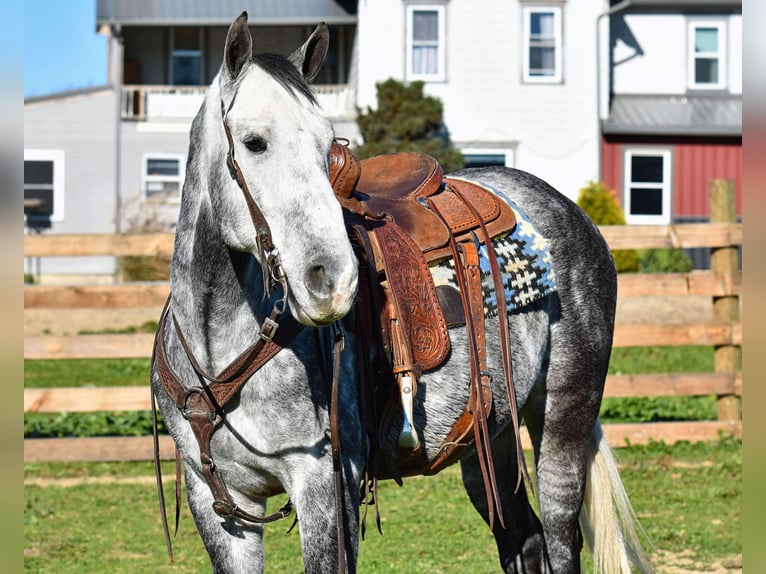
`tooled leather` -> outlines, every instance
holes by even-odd
[[[409,340],[413,356],[413,362],[425,370],[435,368],[445,360],[450,350],[450,345],[446,322],[439,304],[439,299],[427,265],[418,247],[395,224],[385,223],[375,227],[375,234],[383,255],[387,272],[386,276],[391,290],[395,294],[396,310],[404,333]]]
[[[355,214],[376,217],[387,214],[410,236],[424,254],[427,263],[450,257],[449,234],[455,234],[459,242],[465,240],[468,232],[479,228],[480,224],[474,215],[451,190],[456,189],[473,204],[492,237],[511,231],[515,224],[515,216],[509,206],[482,187],[458,178],[443,178],[442,170],[431,156],[414,152],[390,154],[363,160],[357,165],[361,171],[354,193],[349,190],[350,183],[358,174],[348,166],[354,164],[353,152],[339,144],[333,144],[330,165],[330,179],[337,197],[343,208]],[[443,214],[447,225],[417,200],[422,197],[427,197],[434,202]]]
[[[470,232],[482,227],[456,194],[455,191],[464,196],[475,206],[490,237],[494,238],[512,231],[516,224],[514,212],[506,202],[501,200],[482,187],[471,182],[460,179],[447,177],[445,181],[445,192],[428,198],[440,209],[443,207],[453,212],[451,216],[443,214],[446,221],[450,222],[450,227],[455,226],[452,231],[458,243],[471,240]],[[424,256],[429,263],[451,257],[450,245],[446,244],[425,251]],[[479,203],[485,207],[484,211],[477,208]]]
[[[355,189],[361,173],[361,167],[358,159],[352,150],[346,146],[334,141],[331,146],[329,173],[329,179],[336,195],[341,198],[349,198]]]
[[[401,152],[382,155],[367,159],[361,160],[361,175],[357,185],[357,190],[363,194],[370,196],[371,200],[379,199],[393,201],[404,200],[410,197],[414,198],[431,196],[439,190],[443,177],[443,171],[437,161],[429,155],[417,152]]]
[[[479,223],[473,213],[469,211],[461,200],[449,189],[455,184],[454,179],[448,188],[442,193],[433,196],[431,200],[438,208],[444,217],[453,233],[458,234],[478,227]],[[484,223],[494,220],[500,213],[499,200],[482,189],[476,186],[466,186],[461,181],[460,186],[464,195],[473,205]]]

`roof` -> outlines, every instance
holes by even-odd
[[[723,12],[731,10],[736,10],[741,11],[742,0],[610,0],[612,6],[619,4],[625,4],[624,8],[629,9],[639,9],[643,8],[676,11],[680,9],[711,10]]]
[[[97,0],[96,15],[96,25],[113,24],[120,24],[124,26],[219,25],[229,25],[245,9],[248,13],[249,25],[314,25],[322,21],[332,24],[356,23],[356,1],[341,0],[132,0],[128,2],[120,0]]]
[[[659,95],[615,95],[612,100],[610,116],[603,124],[603,133],[608,134],[655,135],[681,135],[742,136],[742,95],[689,95],[681,96]]]
[[[24,104],[31,104],[53,100],[57,100],[86,95],[96,94],[102,92],[112,92],[114,88],[110,85],[100,85],[98,86],[94,86],[63,91],[34,96],[25,97]]]

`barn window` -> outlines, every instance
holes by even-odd
[[[624,159],[624,205],[627,224],[669,224],[671,220],[671,152],[667,149],[626,149]]]
[[[445,9],[444,5],[413,4],[407,6],[407,21],[406,74],[408,80],[439,81],[444,81],[446,77],[446,65],[445,48],[446,40]]]
[[[524,6],[523,11],[523,28],[522,32],[523,50],[523,80],[530,83],[537,82],[558,83],[562,81],[562,54],[563,46],[562,23],[562,13],[560,7],[540,7]]]
[[[694,21],[689,23],[688,69],[689,87],[693,89],[722,89],[726,87],[726,40],[725,27],[722,22],[706,21]]]
[[[154,153],[143,156],[143,181],[144,199],[158,201],[180,201],[180,194],[183,182],[183,156],[179,154]]]
[[[64,162],[64,152],[60,150],[24,150],[24,208],[25,220],[30,227],[49,227],[51,222],[59,222],[64,220],[64,185],[65,181]]]

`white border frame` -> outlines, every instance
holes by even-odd
[[[726,28],[726,22],[722,20],[693,19],[688,21],[687,62],[687,76],[689,89],[698,90],[721,90],[726,88],[728,84],[728,48]],[[697,83],[695,79],[695,67],[697,56],[705,57],[706,53],[698,54],[695,51],[695,30],[698,28],[716,28],[718,31],[718,50],[717,55],[719,67],[718,83]],[[711,57],[716,54],[709,53],[707,57]]]
[[[185,155],[180,153],[152,152],[142,154],[141,170],[141,188],[143,201],[160,201],[170,203],[176,203],[180,202],[185,175]],[[158,159],[162,160],[169,159],[178,160],[179,164],[179,174],[177,177],[169,176],[152,176],[147,174],[148,162],[151,159]],[[178,195],[174,196],[168,195],[164,198],[154,197],[147,195],[147,184],[154,182],[178,182]]]
[[[53,161],[53,212],[50,217],[51,222],[63,222],[65,215],[65,151],[56,149],[24,149],[24,161]]]
[[[527,83],[563,83],[563,57],[564,43],[562,22],[563,18],[562,7],[553,5],[543,6],[533,5],[535,6],[523,6],[522,11],[522,82]],[[555,70],[553,76],[530,76],[530,36],[531,32],[530,17],[531,13],[553,13],[554,17],[555,52],[554,64]]]
[[[444,4],[440,3],[422,3],[414,2],[406,4],[406,23],[405,34],[406,38],[405,59],[405,77],[407,81],[442,82],[446,81],[446,8]],[[437,74],[421,74],[413,72],[412,52],[414,43],[412,35],[413,33],[413,13],[416,11],[428,11],[437,12],[438,16],[438,35],[439,35],[437,56],[438,70]]]
[[[626,147],[623,151],[623,195],[624,201],[623,208],[627,224],[664,225],[670,224],[672,219],[672,150],[668,148],[658,148]],[[635,215],[630,212],[631,188],[655,188],[659,186],[662,188],[662,213],[658,215]],[[632,165],[630,160],[634,156],[644,156],[663,157],[663,183],[632,183]]]

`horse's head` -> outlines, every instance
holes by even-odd
[[[223,64],[206,102],[208,117],[216,115],[221,140],[211,161],[219,161],[224,171],[229,153],[235,165],[213,200],[225,240],[231,248],[253,252],[264,267],[277,256],[279,268],[268,270],[271,275],[285,273],[289,305],[296,319],[309,326],[329,323],[343,317],[351,307],[357,288],[357,262],[346,233],[341,210],[328,179],[329,152],[334,135],[332,125],[320,112],[308,84],[317,74],[325,58],[329,41],[327,27],[321,23],[306,42],[288,58],[271,55],[252,56],[252,40],[247,25],[247,14],[243,13],[230,27],[226,41]]]

